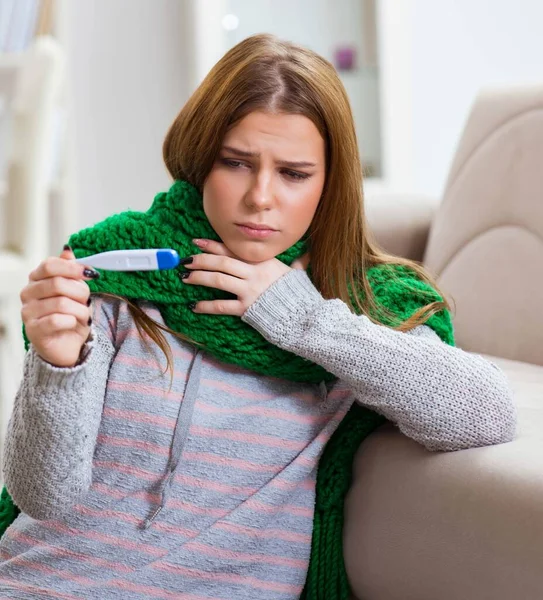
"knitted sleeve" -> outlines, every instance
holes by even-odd
[[[109,336],[102,328],[93,326],[92,336],[86,347],[84,359],[75,368],[57,368],[42,360],[31,346],[25,358],[23,379],[15,399],[13,411],[8,425],[3,466],[5,485],[15,504],[19,509],[36,519],[47,519],[55,517],[72,506],[90,487],[92,475],[92,460],[100,422],[109,367],[114,353],[114,347]]]
[[[254,327],[270,342],[320,365],[346,383],[352,390],[356,400],[396,423],[403,433],[431,450],[450,451],[511,441],[514,437],[516,418],[510,387],[502,371],[479,355],[471,354],[445,343],[427,326],[422,326],[406,334],[375,323],[365,316],[356,316],[342,300],[324,300],[303,270],[292,270],[272,285],[244,314],[243,319]]]

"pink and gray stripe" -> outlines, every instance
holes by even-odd
[[[165,363],[159,353],[152,357],[137,333],[125,305],[95,298],[94,309],[97,336],[107,336],[113,348],[102,412],[92,463],[92,487],[59,516],[38,521],[23,513],[8,530],[1,543],[0,592],[18,598],[100,599],[179,598],[199,600],[243,598],[290,599],[298,598],[305,580],[311,544],[316,465],[324,445],[351,404],[352,396],[343,385],[329,386],[323,399],[323,387],[260,377],[242,369],[223,364],[171,337],[167,338],[174,350],[175,376],[170,390],[170,374],[161,374]],[[159,312],[147,306],[148,312],[159,321]],[[88,370],[88,378],[105,376]],[[58,490],[60,504],[63,490]]]

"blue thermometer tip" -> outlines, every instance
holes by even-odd
[[[178,266],[180,259],[178,253],[174,250],[168,249],[166,250],[157,250],[156,255],[158,268],[161,270],[164,269],[172,269]]]

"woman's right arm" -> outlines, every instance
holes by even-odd
[[[92,477],[92,460],[99,428],[108,374],[115,348],[104,328],[90,324],[89,289],[84,280],[83,267],[74,261],[70,251],[65,250],[60,258],[45,260],[30,276],[29,283],[21,293],[23,322],[31,345],[25,359],[23,379],[15,399],[13,411],[8,425],[3,466],[5,484],[16,505],[24,512],[36,519],[55,518],[75,504],[90,488]]]
[[[56,367],[43,360],[31,345],[25,359],[23,379],[15,399],[13,411],[8,425],[3,464],[5,484],[16,505],[24,512],[36,519],[54,518],[75,504],[90,488],[92,477],[92,460],[100,423],[109,368],[114,354],[114,348],[105,333],[99,328],[93,328],[92,336],[84,351],[86,355],[82,362],[73,368]]]

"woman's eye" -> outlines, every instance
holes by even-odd
[[[244,166],[244,163],[240,161],[233,159],[222,159],[221,161],[223,164],[227,166],[235,169]]]
[[[299,182],[307,179],[312,175],[296,171],[289,169],[284,169],[280,172],[288,178],[293,181]],[[227,158],[223,158],[219,161],[227,167],[232,169],[237,170],[244,168],[251,168],[251,166],[244,162],[239,160]]]
[[[288,177],[296,181],[302,181],[307,179],[311,176],[308,174],[290,170],[284,170],[283,173]]]

